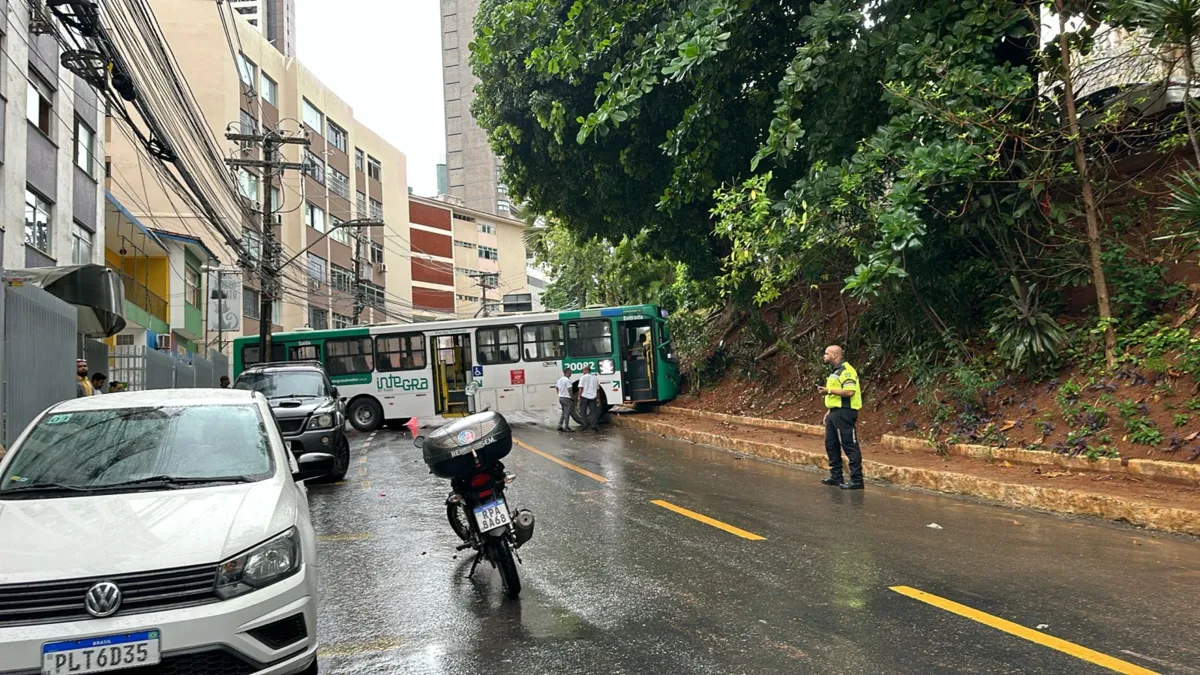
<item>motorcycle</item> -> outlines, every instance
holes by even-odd
[[[473,415],[438,429],[426,437],[417,435],[413,444],[422,450],[424,461],[434,475],[451,480],[452,489],[446,501],[447,516],[451,527],[463,542],[456,550],[474,549],[476,554],[467,577],[472,577],[481,560],[486,560],[498,571],[508,598],[516,599],[522,589],[516,563],[521,561],[516,551],[533,537],[535,518],[528,509],[511,510],[503,492],[515,479],[515,475],[505,469],[501,460],[511,452],[512,436],[510,425],[501,414],[491,411]]]

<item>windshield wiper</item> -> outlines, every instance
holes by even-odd
[[[10,494],[47,493],[88,493],[92,492],[92,488],[55,483],[37,483],[26,485],[16,485],[0,489],[0,495]]]
[[[267,398],[270,400],[284,399],[291,398],[303,399],[306,398],[321,398],[321,395],[311,394],[288,394],[286,395],[274,395]]]
[[[195,477],[180,477],[164,475],[160,475],[116,483],[93,486],[95,490],[119,489],[129,487],[162,487],[175,488],[193,485],[230,483],[244,483],[253,482],[248,476]]]

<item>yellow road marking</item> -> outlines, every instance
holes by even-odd
[[[317,541],[325,541],[329,542],[338,541],[353,541],[369,539],[373,535],[363,532],[365,533],[351,533],[341,534],[321,535],[317,537]]]
[[[1154,672],[1141,667],[1020,625],[938,596],[906,586],[895,586],[890,589],[906,596],[1049,648],[1053,649],[1116,672],[1131,675],[1155,675]]]
[[[359,656],[374,653],[396,650],[404,644],[404,639],[397,637],[385,637],[372,640],[323,646],[319,651],[319,655],[325,657],[352,656]]]
[[[678,506],[663,500],[651,500],[651,503],[706,524],[746,539],[759,541],[766,538],[728,524]]]
[[[370,482],[366,480],[365,480],[360,484],[360,488],[365,490],[370,488],[371,486]]]
[[[514,440],[515,444],[524,449],[540,456],[562,466],[602,483],[607,483],[608,479],[604,477],[586,470],[580,467],[560,459],[554,456],[532,447],[518,440]]]
[[[367,475],[367,467],[365,466],[360,466],[359,469],[359,473],[362,477],[363,476]]]

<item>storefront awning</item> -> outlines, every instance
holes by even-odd
[[[115,272],[101,265],[84,265],[78,266],[7,270],[6,279],[19,279],[39,287],[65,302],[76,306],[78,313],[78,331],[88,337],[97,338],[110,337],[122,331],[126,325],[124,314],[124,293],[122,280]]]

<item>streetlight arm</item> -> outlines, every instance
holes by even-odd
[[[291,258],[279,265],[276,269],[283,269],[307,252],[314,246],[328,237],[334,231],[338,229],[353,227],[357,228],[376,227],[381,227],[385,225],[382,220],[368,219],[358,219],[341,223],[330,228],[320,237],[298,252]]]

